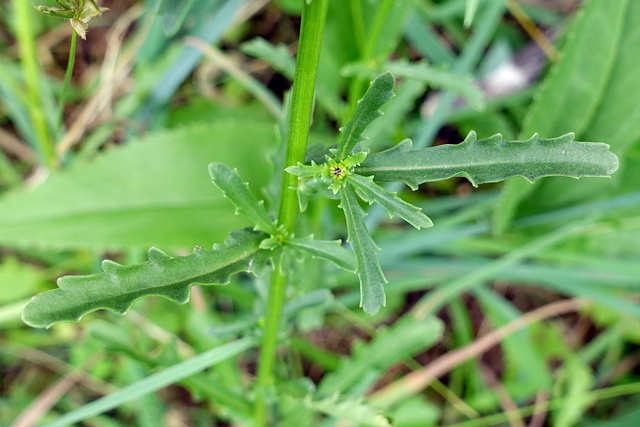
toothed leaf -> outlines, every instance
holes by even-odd
[[[330,261],[338,267],[347,271],[356,272],[356,261],[353,253],[342,246],[340,240],[333,241],[315,240],[312,236],[307,238],[292,238],[287,240],[287,245],[299,250],[303,251],[315,257]]]
[[[395,81],[393,75],[389,72],[385,72],[374,79],[362,99],[360,99],[353,115],[346,125],[340,129],[342,136],[338,148],[336,159],[342,160],[349,156],[357,144],[363,139],[362,134],[370,123],[383,113],[378,109],[387,101],[395,95],[392,91]]]
[[[223,245],[216,245],[212,251],[196,247],[193,254],[182,257],[172,257],[155,248],[149,249],[149,261],[136,265],[124,266],[109,260],[102,263],[103,273],[84,276],[63,276],[58,281],[59,288],[35,296],[23,310],[23,320],[28,324],[35,327],[47,327],[54,323],[62,321],[77,321],[85,314],[98,309],[108,309],[121,313],[126,312],[136,300],[146,296],[158,295],[180,303],[188,301],[191,286],[196,284],[211,285],[215,284],[220,285],[228,283],[230,275],[242,271],[250,271],[257,275],[261,274],[266,261],[265,253],[259,249],[259,242],[265,238],[264,234],[246,230],[235,230]]]
[[[308,408],[337,418],[341,420],[348,420],[353,422],[360,426],[377,427],[391,427],[392,425],[387,418],[382,415],[381,410],[367,403],[363,402],[361,398],[356,398],[352,396],[335,394],[328,396],[321,396],[317,395],[307,395],[304,400],[304,405]]]
[[[348,241],[352,247],[356,259],[357,273],[360,283],[361,296],[360,305],[367,314],[374,315],[386,304],[384,286],[387,282],[380,265],[377,253],[379,249],[369,234],[364,221],[366,214],[358,204],[356,197],[349,185],[345,185],[340,191],[341,201],[340,206],[344,211],[347,225]]]
[[[242,180],[237,170],[229,167],[221,163],[211,163],[209,166],[209,171],[214,184],[222,191],[225,197],[229,199],[236,208],[236,213],[243,216],[255,225],[255,229],[265,232],[272,235],[277,233],[277,227],[274,221],[271,220],[264,206],[264,202],[255,198],[251,192],[247,183]]]
[[[536,135],[525,141],[505,141],[499,133],[485,140],[478,140],[475,132],[470,132],[463,143],[443,145],[419,150],[412,150],[412,142],[406,139],[392,148],[377,154],[370,154],[360,167],[356,168],[355,172],[364,175],[373,175],[376,182],[402,181],[414,189],[421,183],[446,179],[453,177],[466,177],[475,187],[479,184],[501,181],[514,176],[521,176],[530,181],[546,176],[591,177],[607,177],[618,169],[618,159],[609,149],[607,144],[574,141],[574,134],[570,133],[553,139],[541,139]]]
[[[307,180],[299,181],[298,187],[296,187],[300,211],[304,212],[308,205],[308,198],[316,194],[320,194],[324,197],[335,199],[336,197],[333,192],[329,189],[333,180],[326,177],[316,178]]]
[[[413,226],[418,229],[432,227],[433,224],[429,217],[422,213],[421,209],[408,203],[397,197],[396,193],[388,191],[373,182],[373,176],[365,177],[355,174],[348,176],[348,181],[353,187],[361,198],[371,204],[375,202],[381,205],[387,212],[392,219],[396,215]]]
[[[291,166],[285,169],[288,173],[296,176],[301,179],[308,178],[316,178],[328,175],[328,170],[326,164],[322,164],[318,165],[313,160],[310,165],[306,165],[299,163],[295,166]]]

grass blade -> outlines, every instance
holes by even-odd
[[[146,395],[181,380],[240,354],[256,345],[257,339],[247,337],[222,345],[143,379],[69,413],[50,423],[46,424],[42,427],[52,427],[67,426],[118,407],[128,402]]]

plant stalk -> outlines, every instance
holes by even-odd
[[[284,168],[305,162],[309,130],[312,116],[316,78],[328,5],[328,0],[313,0],[309,2],[304,0],[296,67],[292,95],[289,130]],[[274,268],[269,290],[264,328],[264,334],[258,367],[255,420],[257,426],[267,426],[269,422],[268,411],[268,396],[272,394],[275,381],[274,370],[278,338],[288,279],[286,272]],[[297,195],[294,189],[297,185],[297,176],[283,172],[278,221],[290,233],[294,233],[298,209]]]
[[[76,31],[72,31],[71,36],[70,47],[68,61],[62,90],[60,96],[58,109],[58,121],[63,128],[63,120],[64,108],[65,102],[67,98],[66,94],[69,87],[72,76],[75,63],[76,54],[77,36]]]

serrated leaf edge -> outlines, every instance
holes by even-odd
[[[264,235],[260,233],[250,232],[246,230],[235,230],[225,241],[225,245],[214,245],[213,251],[238,248],[238,238],[247,238],[246,232],[255,234],[251,250],[237,255],[232,259],[224,261],[224,265],[205,273],[209,275],[233,266],[246,259],[247,263],[246,267],[230,272],[221,280],[214,283],[197,281],[197,279],[205,274],[200,274],[192,279],[187,276],[162,287],[183,283],[183,287],[173,295],[163,294],[156,288],[152,288],[146,293],[127,299],[122,303],[109,305],[107,302],[90,307],[83,311],[76,318],[63,317],[47,322],[35,322],[29,316],[29,307],[36,301],[42,298],[51,297],[79,285],[87,286],[88,282],[99,280],[101,275],[112,284],[117,286],[121,280],[119,276],[128,270],[142,268],[145,264],[152,269],[161,270],[167,268],[167,264],[176,259],[183,260],[188,257],[201,256],[206,252],[210,252],[201,247],[194,248],[193,253],[185,257],[172,257],[158,249],[153,247],[149,249],[148,254],[149,260],[140,264],[124,266],[111,260],[102,261],[103,272],[89,275],[63,276],[57,280],[58,288],[34,296],[23,310],[22,319],[25,323],[33,327],[49,327],[55,323],[63,321],[78,321],[85,315],[94,311],[104,309],[123,314],[137,301],[147,296],[160,296],[179,303],[184,303],[188,301],[191,287],[198,284],[210,284],[223,285],[229,283],[231,275],[243,271],[251,273],[259,277],[264,271],[264,265],[267,259],[256,260],[256,255],[262,251],[258,246]]]

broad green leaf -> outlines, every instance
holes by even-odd
[[[443,329],[443,324],[439,319],[432,317],[417,318],[406,315],[392,325],[377,333],[369,343],[360,342],[354,346],[351,357],[343,359],[337,370],[323,377],[318,389],[322,393],[344,393],[360,381],[368,372],[373,371],[381,375],[390,367],[410,356],[422,352],[440,340]]]
[[[365,177],[355,174],[351,174],[347,179],[349,184],[353,186],[359,196],[370,204],[374,203],[378,203],[385,209],[391,218],[396,215],[413,226],[418,229],[432,227],[433,224],[429,217],[422,213],[421,209],[408,203],[397,197],[396,193],[386,190],[373,182],[373,176]]]
[[[43,424],[43,427],[60,427],[72,425],[78,422],[113,409],[153,392],[161,389],[234,357],[253,347],[257,344],[257,339],[250,337],[246,337],[241,339],[224,344],[186,360],[129,385],[115,392],[94,401],[68,413],[47,424]]]
[[[46,281],[46,276],[43,271],[28,263],[22,262],[12,256],[5,255],[0,264],[0,305],[19,300],[23,298],[28,298],[38,291],[38,286]]]
[[[241,215],[248,219],[254,225],[254,229],[262,231],[272,235],[277,233],[277,228],[275,221],[271,220],[265,208],[263,200],[258,201],[251,192],[247,183],[243,181],[238,173],[237,169],[233,169],[221,163],[211,163],[209,166],[209,171],[214,184],[222,191],[224,196],[229,199],[236,208],[236,214]]]
[[[25,308],[22,319],[28,324],[35,327],[47,327],[54,323],[62,321],[77,321],[86,313],[99,309],[109,309],[119,313],[125,313],[137,299],[145,296],[158,295],[180,303],[188,301],[191,286],[198,284],[208,285],[228,283],[230,275],[242,271],[251,271],[257,275],[261,274],[265,261],[264,253],[259,248],[259,242],[265,238],[265,234],[241,230],[237,230],[231,234],[224,245],[215,245],[213,250],[195,249],[192,255],[181,257],[171,257],[156,248],[149,249],[149,261],[136,265],[124,266],[106,259],[102,265],[103,273],[84,276],[64,276],[57,280],[59,288],[35,296]]]
[[[256,190],[269,179],[273,167],[266,157],[278,138],[273,122],[246,118],[193,124],[178,129],[151,134],[137,141],[131,141],[124,146],[109,149],[91,162],[76,162],[67,169],[53,174],[39,187],[15,191],[0,198],[0,245],[28,247],[85,248],[100,250],[159,247],[168,248],[188,248],[197,245],[206,246],[223,240],[232,230],[253,225],[236,214],[221,194],[212,187],[207,168],[212,161],[221,162],[238,169],[242,177]]]
[[[420,183],[446,179],[453,177],[465,177],[474,185],[500,181],[513,176],[522,176],[530,182],[544,176],[595,177],[607,177],[618,169],[618,158],[609,150],[609,145],[601,143],[576,142],[572,133],[552,139],[541,139],[536,135],[525,141],[504,141],[500,133],[487,139],[478,140],[475,132],[471,132],[461,144],[449,144],[418,150],[412,150],[412,142],[406,139],[392,148],[377,154],[369,155],[363,164],[355,170],[358,174],[374,176],[374,180],[383,182],[402,181],[415,190]]]
[[[360,290],[361,294],[360,305],[367,314],[375,315],[386,302],[384,291],[384,286],[387,282],[380,265],[377,253],[379,249],[369,234],[364,221],[366,214],[359,205],[355,196],[349,185],[345,185],[340,192],[341,201],[340,207],[344,210],[348,235],[348,241],[352,247],[356,259],[357,273],[360,283]]]
[[[348,420],[354,422],[359,426],[384,427],[391,427],[389,420],[382,415],[380,410],[362,401],[362,399],[347,395],[343,395],[333,394],[333,395],[322,397],[311,395],[307,395],[305,399],[301,403],[308,408],[342,420]]]
[[[371,83],[369,88],[361,100],[360,99],[353,115],[344,127],[340,128],[342,135],[336,156],[336,160],[342,160],[349,156],[355,147],[362,139],[362,133],[370,123],[382,114],[378,109],[388,100],[395,95],[392,91],[395,81],[393,75],[389,72],[385,72],[374,79]]]
[[[573,132],[581,139],[607,142],[621,159],[624,168],[624,152],[640,138],[640,109],[635,107],[640,96],[640,75],[637,71],[636,54],[640,40],[640,1],[625,1],[591,0],[586,2],[577,15],[570,29],[561,53],[560,61],[552,67],[541,87],[527,116],[522,131],[526,135],[536,132],[549,135]],[[494,217],[494,226],[497,232],[506,231],[515,216],[519,204],[526,204],[527,200],[536,200],[529,206],[537,211],[543,211],[609,194],[622,177],[620,173],[612,181],[584,182],[568,182],[564,180],[550,179],[533,186],[527,185],[519,180],[512,180],[505,184],[502,201],[498,204]],[[534,196],[530,196],[533,191],[540,192]]]
[[[338,267],[347,271],[356,272],[356,261],[353,253],[342,246],[340,240],[332,241],[316,240],[311,236],[306,238],[291,238],[286,240],[287,245],[305,252],[315,257],[323,259],[331,262]]]

